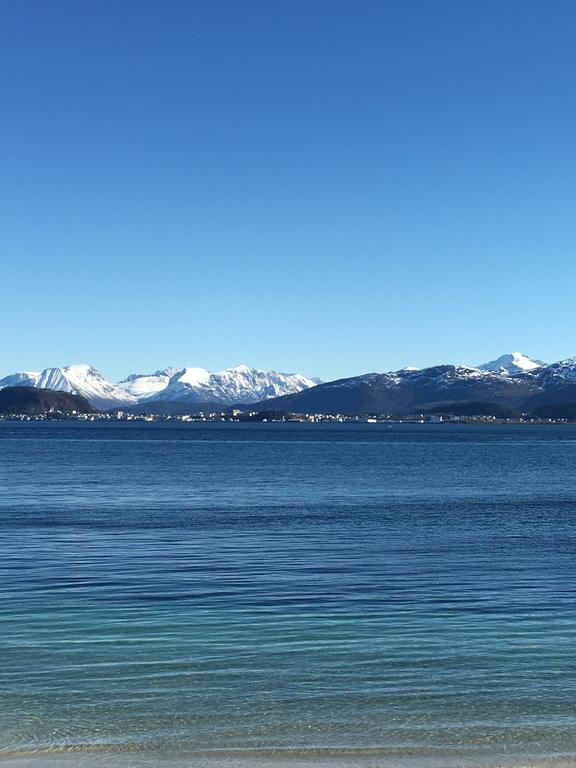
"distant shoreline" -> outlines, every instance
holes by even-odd
[[[97,423],[118,424],[137,423],[172,424],[185,425],[232,424],[253,425],[259,424],[354,425],[367,424],[379,426],[410,425],[461,426],[480,425],[565,426],[576,425],[576,420],[560,419],[538,419],[534,418],[502,419],[487,416],[450,418],[435,416],[420,417],[416,416],[396,417],[351,416],[336,414],[287,414],[285,418],[238,418],[225,413],[203,415],[193,414],[186,416],[152,415],[123,415],[119,417],[111,414],[35,414],[31,415],[21,414],[0,415],[0,424],[31,423],[29,422],[91,424]]]

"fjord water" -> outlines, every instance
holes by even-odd
[[[576,428],[566,426],[375,425],[16,423],[0,423],[0,764],[13,765],[236,765],[497,765],[576,764]]]

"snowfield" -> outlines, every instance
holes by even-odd
[[[512,353],[503,355],[495,360],[483,364],[477,367],[485,371],[491,371],[512,374],[522,373],[522,372],[535,370],[545,365],[542,361],[532,359],[520,352],[514,352]]]

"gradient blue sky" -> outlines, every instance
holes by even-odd
[[[113,1],[22,0],[0,3],[0,80],[2,315],[0,373],[90,361],[111,379],[168,365],[195,365],[216,369],[242,363],[330,378],[442,362],[478,363],[515,348],[550,361],[575,354],[576,233],[576,4],[571,0],[377,0]]]

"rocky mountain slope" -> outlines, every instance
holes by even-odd
[[[487,404],[494,403],[501,407],[528,412],[544,404],[557,403],[576,403],[576,357],[549,365],[539,365],[513,373],[499,365],[497,370],[448,365],[436,366],[420,370],[410,369],[381,374],[376,373],[329,382],[296,394],[270,399],[255,405],[255,409],[275,409],[296,412],[339,412],[345,414],[375,413],[410,414],[434,410],[449,411],[451,404],[473,402]]]
[[[462,366],[443,365],[419,370],[403,370],[396,372],[381,374],[376,373],[325,383],[307,391],[262,402],[257,407],[273,408],[299,412],[338,412],[346,414],[367,413],[412,413],[420,409],[443,405],[453,402],[478,401],[497,402],[512,406],[531,395],[533,388],[532,383],[519,378]]]

